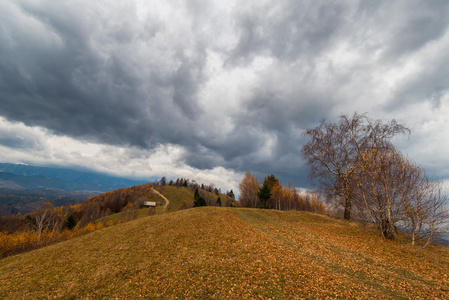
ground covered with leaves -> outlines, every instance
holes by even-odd
[[[201,299],[366,299],[449,299],[449,249],[435,246],[422,250],[404,243],[382,239],[377,232],[359,225],[309,213],[236,208],[214,208],[204,207],[148,217],[106,228],[71,240],[0,260],[0,298],[16,299],[27,298],[71,298],[75,299],[100,298]]]

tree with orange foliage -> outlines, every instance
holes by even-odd
[[[246,171],[243,179],[239,186],[240,188],[239,202],[245,207],[249,207],[254,208],[258,207],[258,199],[257,194],[259,190],[260,185],[258,179],[254,176],[252,175],[250,171]]]
[[[419,184],[421,177],[421,170],[413,165],[402,156],[400,152],[393,148],[372,148],[362,153],[357,165],[357,171],[354,176],[355,182],[352,188],[355,197],[360,205],[359,213],[374,223],[381,232],[384,237],[389,238],[394,237],[396,230],[396,224],[400,221],[403,216],[404,208],[412,195],[415,187]]]
[[[442,188],[440,183],[436,183],[428,179],[422,168],[413,163],[393,147],[385,147],[381,148],[375,147],[362,153],[357,165],[357,170],[354,174],[355,183],[352,188],[358,209],[359,215],[373,222],[385,238],[394,238],[399,226],[409,232],[414,246],[416,239],[426,239],[425,247],[433,237],[447,230],[447,220],[449,220],[448,201],[448,194]]]

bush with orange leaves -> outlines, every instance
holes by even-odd
[[[101,222],[89,223],[83,227],[77,227],[72,230],[67,229],[63,230],[57,230],[57,231],[47,228],[43,229],[40,233],[34,230],[16,231],[11,233],[1,232],[0,230],[0,258],[28,251],[66,240],[104,228],[106,226],[110,226],[114,225],[114,221],[109,221],[105,224]]]

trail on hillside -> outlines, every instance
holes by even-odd
[[[167,211],[169,203],[170,203],[169,200],[158,191],[153,188],[151,188],[153,192],[154,192],[158,195],[165,200],[164,211]]]

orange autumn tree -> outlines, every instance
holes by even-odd
[[[363,152],[358,160],[356,170],[353,174],[353,184],[352,188],[355,205],[360,217],[373,222],[385,238],[394,238],[399,227],[410,234],[413,246],[418,238],[426,241],[424,248],[431,239],[446,231],[449,214],[448,209],[448,195],[439,183],[435,183],[426,176],[423,169],[402,155],[402,153],[390,145],[382,147],[374,147]]]
[[[258,207],[258,200],[257,193],[259,190],[260,185],[258,179],[253,175],[252,175],[250,171],[246,171],[243,179],[239,186],[240,192],[239,198],[238,198],[240,203],[245,207],[249,207],[254,208]]]
[[[375,147],[362,153],[357,164],[358,169],[354,176],[353,195],[357,202],[360,214],[367,219],[372,221],[386,238],[394,238],[397,223],[404,217],[404,209],[413,196],[415,190],[419,187],[422,174],[422,170],[403,157],[401,153],[394,148],[390,147],[379,148]]]

